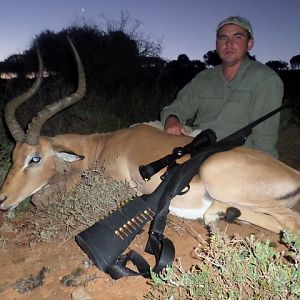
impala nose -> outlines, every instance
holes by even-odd
[[[3,203],[6,199],[7,197],[4,195],[0,195],[0,201],[1,205],[0,206],[0,210],[5,210],[6,209],[4,205],[3,204],[5,203]]]
[[[6,198],[6,196],[5,195],[1,195],[0,193],[0,202],[3,202]]]

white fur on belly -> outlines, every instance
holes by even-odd
[[[208,209],[212,202],[211,198],[204,197],[201,201],[202,205],[202,207],[197,208],[193,209],[181,208],[173,207],[170,205],[169,209],[170,213],[176,216],[188,219],[194,220],[199,218],[203,219],[203,216],[206,210]]]

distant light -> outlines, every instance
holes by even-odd
[[[1,72],[0,74],[0,78],[3,79],[8,80],[16,78],[18,78],[18,74],[17,73],[9,72]]]
[[[81,8],[81,11],[82,13],[86,11],[85,10],[84,8]]]
[[[18,73],[14,72],[0,72],[0,78],[2,79],[9,80],[13,79],[18,78]],[[37,73],[35,72],[30,72],[25,75],[25,78],[29,79],[33,79],[37,77]],[[45,70],[44,70],[43,74],[43,78],[47,78],[53,75],[53,76],[57,74],[54,72],[49,72]]]

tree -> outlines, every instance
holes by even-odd
[[[206,69],[206,64],[203,62],[199,60],[192,60],[191,63],[193,66],[196,72],[197,73]]]
[[[196,74],[205,69],[205,63],[198,60],[192,62],[186,54],[180,54],[177,59],[178,60],[173,60],[167,63],[162,69],[159,80],[160,87],[164,89],[168,88],[173,87],[177,90],[181,89],[184,85],[188,83]]]
[[[23,63],[24,59],[22,55],[18,54],[14,55],[12,55],[7,58],[2,62],[0,64],[0,70],[1,72],[16,73],[20,76],[18,77],[23,77],[24,73],[26,73],[25,67]]]
[[[256,61],[256,59],[255,55],[252,55],[248,52],[247,54],[249,59],[252,60]]]
[[[82,26],[71,26],[57,33],[47,30],[39,34],[34,40],[31,47],[26,53],[26,55],[33,55],[37,45],[41,50],[44,62],[45,68],[51,72],[61,76],[65,79],[76,84],[76,66],[66,37],[69,36],[73,42],[82,59],[86,74],[89,92],[98,90],[102,92],[117,90],[120,86],[135,84],[140,79],[139,74],[141,67],[141,54],[136,41],[124,32],[120,30],[110,30],[106,32],[95,26],[90,26],[86,24]],[[142,52],[146,53],[143,47]]]
[[[22,54],[18,54],[9,56],[9,57],[2,62],[0,64],[0,68],[1,72],[3,72],[16,73],[18,78],[20,79],[25,78],[27,74],[32,72],[33,70],[37,70],[37,58],[36,51],[34,55],[35,56],[30,56]]]
[[[207,66],[214,66],[218,65],[222,63],[221,59],[218,54],[216,50],[210,50],[212,51],[208,51],[203,57],[205,62],[206,62]],[[252,60],[256,60],[256,59],[255,55],[251,56],[249,52],[247,54],[249,59]]]
[[[82,59],[86,72],[89,73],[95,69],[100,69],[102,60],[100,59],[103,47],[101,44],[103,41],[104,35],[97,28],[90,26],[84,26],[80,27],[76,26],[71,26],[57,33],[47,30],[42,32],[36,36],[27,54],[34,53],[37,46],[40,48],[42,55],[45,67],[47,70],[62,77],[70,82],[76,81],[76,67],[72,53],[66,37],[69,36],[73,42]],[[93,71],[90,75],[95,75]],[[94,59],[97,55],[98,59]]]
[[[214,51],[208,51],[203,57],[203,58],[205,62],[208,66],[215,66],[221,64],[221,60],[216,50],[212,50]]]
[[[122,13],[120,21],[108,23],[105,31],[94,24],[88,23],[83,19],[78,25],[75,24],[57,33],[49,30],[46,30],[36,35],[29,49],[19,56],[12,57],[0,66],[3,71],[8,70],[24,74],[37,70],[37,58],[36,51],[37,47],[40,49],[44,63],[44,67],[50,74],[54,74],[68,81],[76,84],[76,66],[66,36],[70,37],[81,57],[87,77],[88,90],[95,88],[105,92],[106,88],[112,90],[121,85],[132,85],[142,80],[140,73],[145,74],[145,68],[142,70],[144,62],[144,58],[160,58],[161,47],[160,44],[143,35],[137,30],[140,24],[136,21],[132,21],[128,14]]]
[[[133,20],[127,11],[122,11],[120,17],[119,21],[109,20],[106,21],[106,32],[108,33],[117,31],[121,31],[123,32],[136,42],[139,53],[140,56],[159,57],[162,51],[161,40],[151,38],[142,33],[138,30],[141,24],[140,20]]]
[[[288,63],[284,62],[285,61],[283,61],[273,60],[269,61],[265,64],[275,70],[280,70],[289,68],[288,67]]]
[[[295,55],[297,56],[293,56],[290,61],[291,67],[293,69],[300,69],[300,55]]]

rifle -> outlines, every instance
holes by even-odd
[[[135,251],[130,251],[126,254],[122,254],[138,234],[142,231],[145,224],[150,221],[149,238],[145,248],[146,253],[155,255],[156,263],[152,271],[159,274],[167,265],[171,265],[175,256],[175,249],[173,243],[163,234],[169,209],[170,201],[188,187],[191,180],[197,173],[202,163],[210,156],[218,152],[226,151],[244,144],[254,127],[280,111],[290,106],[290,104],[285,104],[276,109],[225,138],[217,142],[215,133],[210,129],[205,130],[195,137],[192,142],[183,147],[175,148],[172,153],[156,161],[144,166],[138,167],[143,180],[150,180],[152,176],[163,168],[168,167],[159,186],[151,193],[138,196],[130,200],[125,200],[116,210],[111,212],[105,217],[87,229],[76,235],[75,239],[78,244],[99,269],[116,279],[126,276],[132,276],[141,275],[147,278],[150,277],[150,266],[144,258]],[[192,158],[181,164],[177,164],[175,160],[189,153]],[[135,271],[126,267],[127,261],[132,261],[138,271]]]

